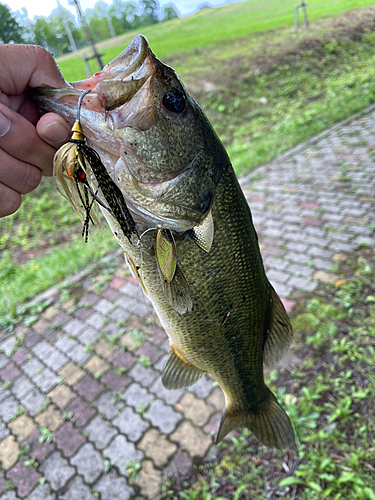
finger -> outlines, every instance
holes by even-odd
[[[40,138],[35,128],[28,120],[1,104],[0,105],[0,114],[3,115],[0,121],[0,143],[0,147],[10,155],[21,161],[38,167],[44,175],[51,175],[52,171],[52,166],[55,149]],[[7,126],[5,122],[7,119],[11,124]]]
[[[49,144],[57,149],[69,139],[71,134],[71,128],[67,122],[63,118],[58,115],[54,113],[47,113],[41,117],[36,127],[37,128],[37,132],[42,139]]]
[[[22,197],[19,193],[4,185],[0,183],[0,218],[11,214],[17,211],[20,206],[22,201]]]
[[[42,174],[40,169],[32,165],[30,165],[20,161],[9,155],[4,151],[0,149],[0,183],[21,194],[25,194],[30,192],[38,186],[40,182]]]
[[[11,95],[16,95],[20,94],[28,87],[36,87],[45,84],[55,87],[65,86],[66,84],[51,54],[44,47],[29,45],[0,45],[0,75],[8,75],[8,78],[2,77],[1,86],[1,90],[5,93]]]

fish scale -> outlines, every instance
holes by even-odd
[[[264,445],[284,448],[294,443],[294,434],[289,419],[264,381],[263,366],[274,366],[291,343],[292,331],[284,306],[266,277],[250,210],[235,175],[226,151],[203,113],[188,93],[173,70],[157,59],[142,36],[137,36],[129,47],[99,73],[66,89],[38,89],[34,91],[35,103],[42,109],[59,113],[68,121],[73,122],[77,105],[77,90],[85,91],[91,88],[90,98],[82,102],[81,123],[89,143],[101,156],[114,184],[103,181],[106,197],[121,191],[139,236],[138,244],[132,245],[121,229],[121,217],[101,210],[124,252],[130,269],[151,301],[169,337],[170,354],[163,368],[162,383],[168,390],[191,386],[206,372],[218,382],[225,395],[226,404],[217,437],[218,442],[235,427],[248,427]],[[132,79],[138,81],[136,86],[127,85]]]

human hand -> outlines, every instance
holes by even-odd
[[[47,113],[41,117],[38,111],[28,98],[27,93],[29,87],[35,87],[46,84],[56,87],[66,86],[66,84],[50,53],[41,47],[28,45],[0,45],[0,217],[12,214],[18,209],[22,201],[21,195],[28,193],[38,186],[42,175],[52,175],[53,156],[55,152],[70,137],[70,128],[63,118],[53,113]]]

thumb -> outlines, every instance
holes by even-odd
[[[57,149],[63,144],[69,140],[71,133],[71,128],[67,122],[63,118],[58,115],[54,113],[47,113],[40,118],[37,124],[36,128],[39,136],[47,143]]]

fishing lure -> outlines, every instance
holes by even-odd
[[[83,98],[92,90],[88,90],[80,95],[78,102],[76,120],[71,130],[72,138],[56,152],[54,159],[54,176],[60,183],[60,187],[57,183],[58,190],[66,197],[83,221],[83,227],[82,236],[85,236],[85,242],[88,238],[88,231],[90,222],[104,229],[98,217],[95,201],[104,208],[116,219],[125,235],[131,243],[132,234],[138,236],[134,221],[127,207],[123,196],[119,188],[110,177],[97,152],[87,145],[80,122],[80,111]],[[96,179],[99,188],[94,192],[89,183],[87,173],[91,169]],[[107,205],[97,196],[100,188]]]

